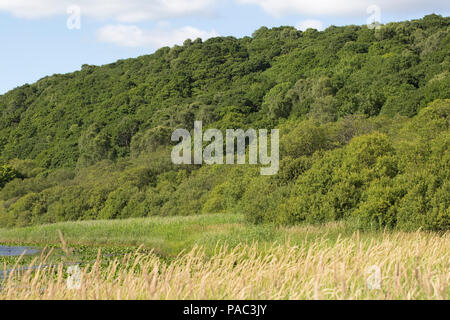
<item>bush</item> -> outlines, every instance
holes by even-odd
[[[223,213],[235,211],[235,210],[240,211],[240,207],[238,205],[243,195],[251,182],[259,173],[257,169],[249,166],[234,166],[227,175],[227,179],[222,183],[215,186],[209,194],[207,199],[202,209],[202,213]]]
[[[367,229],[382,229],[386,227],[393,228],[397,225],[398,204],[406,193],[406,189],[404,185],[396,185],[392,186],[392,180],[384,178],[373,182],[370,186],[364,193],[362,197],[363,199],[357,210],[354,212],[354,216],[357,217],[360,227]]]
[[[20,173],[18,172],[12,167],[8,165],[3,165],[1,166],[0,167],[0,188],[2,188],[9,182],[17,178],[21,177]]]
[[[139,191],[137,187],[134,187],[130,184],[126,184],[110,193],[103,209],[100,211],[99,216],[100,219],[109,219],[126,218],[132,216],[129,210],[125,211],[124,209],[126,208],[130,201],[135,195],[139,194]]]
[[[263,111],[272,119],[285,118],[289,116],[292,107],[290,99],[286,95],[291,86],[291,83],[285,82],[277,85],[270,90],[264,98],[262,106]]]
[[[252,180],[252,181],[242,198],[240,205],[240,209],[245,213],[246,221],[253,223],[280,222],[282,217],[278,215],[277,207],[283,200],[287,199],[290,189],[286,187],[277,187],[271,177],[263,176]]]
[[[327,132],[325,128],[312,121],[304,121],[291,129],[287,127],[288,132],[280,137],[280,154],[282,157],[289,156],[287,157],[297,158],[303,156],[310,156],[317,151],[327,149],[331,146],[328,139]]]

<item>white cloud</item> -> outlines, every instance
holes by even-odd
[[[209,38],[218,36],[218,34],[213,30],[209,32],[200,30],[190,26],[177,29],[164,29],[144,30],[134,25],[120,25],[109,25],[102,28],[97,32],[97,39],[102,42],[112,43],[120,46],[133,47],[142,47],[157,48],[167,46],[172,46],[176,44],[182,44],[187,38],[194,40],[198,38],[205,40]]]
[[[209,14],[217,0],[38,0],[0,0],[0,12],[8,12],[18,17],[25,18],[38,18],[59,15],[66,15],[67,8],[74,4],[80,7],[83,15],[99,19],[113,19],[122,22],[135,22],[149,20],[157,20],[190,15],[195,14]]]
[[[302,31],[304,31],[308,29],[309,28],[315,29],[319,31],[325,30],[324,29],[323,23],[319,20],[305,20],[300,22],[299,22],[296,28]]]
[[[254,4],[259,6],[268,13],[277,17],[290,14],[299,14],[313,16],[331,16],[366,15],[366,9],[372,5],[376,5],[380,7],[383,12],[395,13],[416,12],[431,12],[434,10],[448,10],[448,2],[441,0],[235,0],[239,3],[244,4]]]

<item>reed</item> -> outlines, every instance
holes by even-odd
[[[79,289],[68,287],[68,264],[46,266],[46,257],[44,253],[30,264],[26,271],[17,267],[3,280],[0,299],[195,299],[412,299],[449,299],[449,234],[441,235],[420,232],[412,233],[386,233],[370,240],[362,240],[357,232],[351,237],[339,238],[331,245],[325,236],[311,243],[293,245],[288,242],[281,244],[246,244],[230,247],[225,244],[218,244],[213,254],[206,254],[204,248],[197,246],[190,250],[179,254],[177,258],[169,262],[161,260],[156,254],[136,252],[114,260],[103,262],[100,253],[93,263],[80,266],[81,277]],[[380,271],[379,280],[376,273],[378,267]],[[375,287],[378,280],[381,288]]]

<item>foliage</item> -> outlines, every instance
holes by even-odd
[[[19,177],[19,173],[12,167],[8,165],[2,165],[4,166],[0,166],[0,188],[4,187],[7,183]]]
[[[248,221],[293,224],[301,222],[318,223],[343,219],[356,221],[361,228],[383,228],[449,230],[449,206],[450,42],[450,18],[430,14],[422,19],[388,24],[375,31],[363,26],[330,27],[322,32],[310,29],[303,33],[291,27],[261,28],[248,38],[219,37],[207,40],[186,41],[183,46],[160,49],[153,54],[98,67],[86,66],[74,73],[43,78],[34,84],[22,86],[0,97],[0,226],[21,226],[71,220],[110,219],[159,215],[186,215],[221,212],[244,212]],[[257,166],[175,166],[170,162],[171,133],[178,128],[193,129],[194,120],[202,120],[206,128],[280,128],[281,171],[275,177],[260,177]]]

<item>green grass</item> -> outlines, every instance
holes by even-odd
[[[298,245],[324,238],[331,244],[335,242],[338,237],[351,237],[357,229],[343,222],[316,226],[307,225],[292,227],[277,227],[270,224],[256,225],[245,223],[243,215],[237,214],[215,214],[184,217],[156,217],[121,220],[91,221],[68,222],[12,229],[0,229],[0,243],[6,244],[21,244],[42,246],[61,244],[57,230],[61,230],[70,247],[113,247],[118,248],[143,246],[152,250],[163,257],[174,257],[184,250],[188,250],[197,245],[203,246],[207,252],[212,252],[218,243],[227,243],[231,248],[244,243],[251,243],[268,244],[289,242],[294,245]],[[361,236],[368,239],[377,236],[377,233],[366,233]]]

